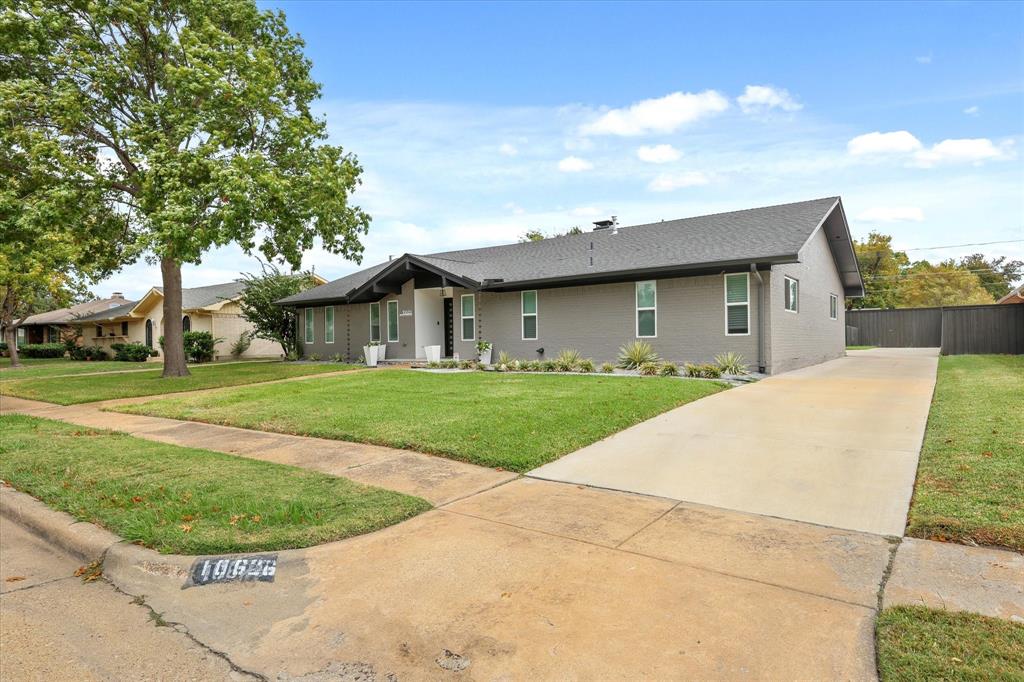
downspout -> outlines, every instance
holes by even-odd
[[[751,263],[750,269],[752,273],[756,278],[758,282],[758,367],[758,372],[763,374],[766,370],[764,347],[764,329],[765,327],[763,314],[764,306],[764,283],[755,263]]]

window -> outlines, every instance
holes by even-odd
[[[20,327],[17,329],[16,340],[16,345],[20,347],[25,344],[26,340],[26,330]]]
[[[50,343],[55,343],[59,342],[58,328],[54,326],[47,327],[47,341]]]
[[[798,280],[786,276],[784,279],[785,294],[784,299],[785,310],[794,313],[798,312],[799,285]]]
[[[834,320],[838,320],[838,297],[834,294],[830,294],[830,319]]]
[[[304,308],[304,341],[309,344],[314,343],[315,336],[314,331],[314,308]]]
[[[103,336],[103,327],[100,325],[96,325],[95,330],[95,334],[96,338],[104,337]]]
[[[658,335],[658,286],[656,282],[636,282],[636,334],[638,338],[653,338]]]
[[[125,321],[121,323],[121,335],[124,336],[128,336],[128,322]]]
[[[379,342],[381,338],[380,307],[380,302],[371,303],[369,307],[370,319],[370,342]]]
[[[538,337],[538,327],[537,310],[538,304],[536,291],[522,291],[521,296],[522,336],[522,340],[536,340]]]
[[[153,323],[151,319],[147,319],[145,325],[145,345],[151,348],[153,347]]]
[[[475,341],[475,297],[473,294],[461,295],[461,311],[462,341]]]
[[[187,332],[191,331],[191,320],[189,315],[185,315],[182,319],[182,328],[183,332]]]
[[[749,279],[749,273],[725,274],[726,335],[748,335],[750,331]]]
[[[334,315],[335,311],[333,306],[324,307],[325,325],[325,330],[324,339],[326,344],[333,344],[335,339],[334,326]]]
[[[399,320],[399,305],[397,300],[391,300],[387,302],[387,338],[388,342],[399,342],[399,330],[398,326]]]

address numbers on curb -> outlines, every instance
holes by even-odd
[[[188,578],[182,588],[229,582],[274,582],[277,565],[277,554],[265,555],[218,557],[208,557],[195,560],[190,570]]]

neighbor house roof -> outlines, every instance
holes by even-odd
[[[41,313],[27,317],[21,325],[60,324],[66,324],[79,321],[86,316],[91,315],[121,307],[125,305],[134,305],[136,301],[126,301],[123,296],[118,295],[110,298],[96,299],[80,304]]]
[[[182,289],[182,311],[192,311],[219,305],[225,301],[237,298],[244,292],[245,282],[236,282],[227,283]],[[131,317],[134,310],[139,307],[147,299],[153,296],[163,297],[163,287],[153,287],[141,300],[118,307],[102,311],[86,317],[79,318],[79,322],[96,322],[113,320],[126,317]]]
[[[830,198],[617,228],[610,228],[530,242],[427,254],[407,254],[278,301],[282,306],[333,301],[354,302],[380,296],[382,290],[373,288],[376,283],[404,276],[410,271],[428,270],[455,284],[481,290],[509,290],[545,286],[560,286],[650,276],[668,276],[718,268],[796,262],[801,249],[820,228],[825,230],[848,296],[863,295],[863,286],[840,198]]]
[[[1024,285],[1020,285],[999,299],[996,303],[999,304],[1019,304],[1024,303]]]

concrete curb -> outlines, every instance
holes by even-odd
[[[68,514],[51,509],[42,502],[26,494],[5,486],[0,488],[0,516],[10,521],[26,527],[62,549],[86,561],[101,560],[112,546],[123,541],[120,537],[91,523],[78,521]]]

